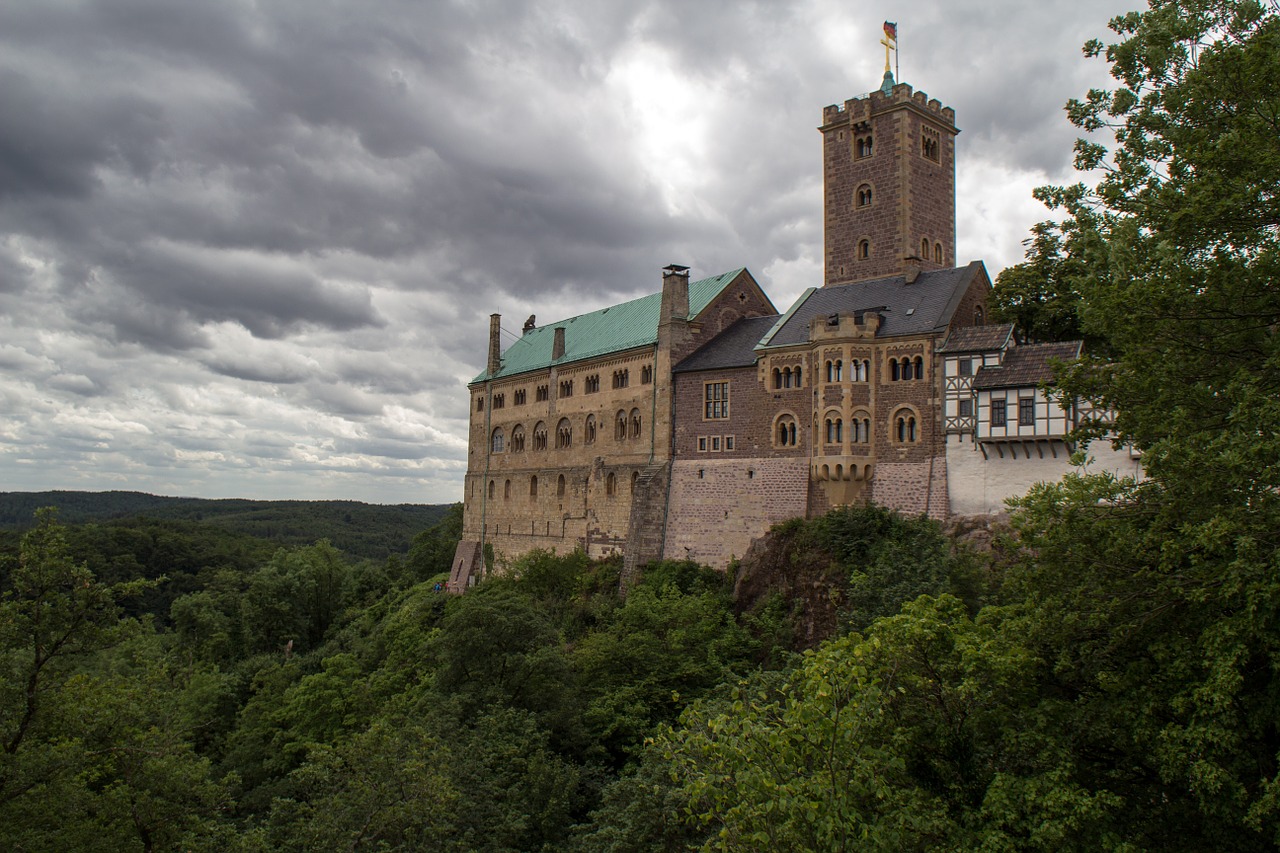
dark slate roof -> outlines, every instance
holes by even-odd
[[[976,373],[973,385],[975,389],[982,389],[1036,386],[1052,379],[1053,373],[1050,361],[1070,361],[1079,357],[1082,347],[1081,341],[1029,344],[1013,347],[1007,351],[1001,366],[983,366]]]
[[[1012,323],[983,326],[972,326],[953,329],[938,352],[945,353],[989,352],[1002,349],[1009,344],[1013,329]]]
[[[982,263],[975,261],[964,267],[920,273],[916,281],[910,284],[900,275],[881,279],[813,289],[807,292],[761,343],[761,347],[794,345],[808,342],[810,323],[813,317],[878,309],[883,316],[877,337],[891,337],[942,331],[946,329],[965,291],[976,276],[986,276]]]
[[[683,360],[674,368],[674,372],[683,372],[754,366],[757,358],[755,347],[761,339],[778,320],[781,315],[774,314],[762,317],[741,319]]]
[[[492,377],[485,371],[476,376],[471,383],[548,368],[553,364],[552,354],[555,327],[566,328],[566,353],[553,363],[561,365],[635,348],[655,345],[661,302],[661,291],[641,298],[538,327],[525,333],[502,354],[501,368]],[[750,278],[750,273],[743,268],[689,283],[689,319],[694,319],[717,296],[742,273]]]

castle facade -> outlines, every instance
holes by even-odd
[[[463,537],[454,560],[453,587],[459,590],[482,571],[486,545],[502,560],[536,549],[565,552],[580,548],[593,558],[622,552],[628,572],[655,558],[688,558],[723,567],[778,521],[823,514],[832,507],[870,500],[906,513],[935,517],[996,512],[1036,481],[1058,479],[1069,467],[1071,430],[1095,412],[1045,390],[1054,361],[1078,357],[1080,343],[1019,344],[1010,326],[987,324],[989,278],[981,261],[955,265],[955,116],[952,110],[887,76],[881,89],[823,110],[825,279],[781,313],[745,268],[691,281],[687,267],[664,268],[659,293],[538,327],[531,317],[518,341],[502,352],[500,315],[491,315],[487,368],[470,383],[471,410]],[[1095,446],[1096,466],[1140,476],[1140,463],[1126,452]]]

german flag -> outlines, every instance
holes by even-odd
[[[896,42],[897,38],[897,23],[885,21],[883,27],[885,35],[890,39]]]

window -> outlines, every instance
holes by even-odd
[[[896,438],[899,443],[914,443],[917,439],[917,425],[916,418],[912,412],[905,410],[898,413],[895,417],[894,425]]]
[[[541,402],[549,400],[549,385],[542,385],[536,387],[536,402]]]
[[[491,500],[496,497],[496,481],[490,479],[488,486],[488,498]]]
[[[514,392],[514,399],[513,401],[514,405],[518,406],[526,404],[527,398],[527,389],[519,389]]]
[[[533,448],[535,451],[547,449],[547,445],[548,431],[545,423],[540,421],[535,425],[533,433]]]
[[[720,452],[722,445],[722,440],[720,436],[711,436],[711,452]]]
[[[725,381],[708,383],[704,384],[704,419],[725,419],[729,417],[729,383]]]
[[[872,188],[868,185],[864,184],[857,189],[856,196],[855,205],[860,208],[871,206],[872,202]]]
[[[865,360],[852,359],[850,367],[850,380],[856,382],[862,382],[868,380],[869,361]]]
[[[625,411],[619,410],[615,419],[615,440],[620,441],[625,440],[627,433],[627,416]]]
[[[480,396],[476,398],[476,411],[483,411],[484,407],[484,397]]]
[[[861,158],[870,157],[873,152],[873,140],[871,135],[865,135],[856,137],[855,150],[857,158]]]
[[[1006,400],[992,400],[990,404],[990,425],[993,427],[1002,427],[1006,426]]]
[[[599,392],[599,374],[594,374],[587,377],[584,381],[584,393],[590,394]]]
[[[564,497],[566,493],[566,480],[564,475],[559,475],[557,483],[557,497]]]
[[[593,414],[587,416],[584,429],[584,444],[590,445],[594,444],[596,437],[597,425],[595,416]]]
[[[616,475],[611,471],[606,478],[606,495],[613,496],[616,491]]]
[[[530,477],[530,489],[529,493],[531,499],[536,499],[538,492],[538,479],[536,475]]]
[[[794,416],[787,413],[778,417],[775,428],[775,444],[780,447],[789,447],[797,445],[797,425]]]
[[[494,394],[493,401],[493,409],[499,409],[504,408],[505,404],[505,393]]]
[[[571,397],[573,394],[573,379],[559,382],[559,397],[562,398]]]
[[[641,367],[641,384],[651,384],[653,381],[653,367],[649,365]]]
[[[630,419],[630,438],[637,439],[641,437],[642,427],[642,421],[639,409],[632,409]]]
[[[725,451],[733,451],[735,444],[735,437],[730,435],[724,437],[724,447]]]
[[[774,367],[773,374],[774,389],[780,389],[783,387],[782,382],[782,373],[780,369]]]
[[[890,359],[891,379],[893,381],[899,381],[901,378],[901,367],[899,361],[896,359]]]
[[[979,326],[984,325],[984,312],[982,307],[977,307],[974,312],[974,325]]]
[[[493,453],[502,453],[504,450],[504,434],[502,428],[497,428],[492,432],[491,448]]]
[[[921,146],[921,155],[927,159],[937,162],[940,160],[939,154],[940,146],[940,137],[938,131],[932,128],[926,127],[922,129]]]
[[[511,496],[511,482],[509,479],[504,482],[504,500],[509,500]]]
[[[522,425],[516,425],[512,430],[510,445],[511,452],[523,452],[525,449],[525,433]]]
[[[1031,397],[1019,398],[1019,426],[1035,426],[1035,400]]]
[[[825,422],[826,436],[826,444],[833,444],[841,443],[843,440],[843,423],[841,418],[827,418]]]
[[[958,415],[962,417],[971,417],[973,413],[973,403],[972,399],[959,399]]]
[[[703,436],[698,438],[698,448],[699,452],[706,452],[708,449],[708,441],[707,437]]]
[[[855,417],[851,419],[850,432],[850,438],[852,443],[865,444],[870,443],[871,437],[870,429],[871,423],[869,417]]]
[[[629,383],[629,370],[624,369],[614,371],[612,378],[612,389],[618,389],[628,387]]]
[[[958,366],[960,376],[973,376],[973,363],[972,359],[960,359]]]
[[[631,495],[635,493],[638,482],[639,476],[639,470],[632,472],[630,483],[630,487]]]
[[[944,262],[944,257],[943,248],[941,243],[935,243],[934,250],[934,257],[935,263],[942,265]]]
[[[924,366],[923,357],[917,356],[914,360],[914,375],[916,379],[924,379]]]
[[[556,449],[566,449],[571,447],[572,430],[570,422],[566,417],[558,422],[557,428]]]
[[[929,242],[927,238],[923,238],[921,242],[920,258],[926,261],[929,257]]]
[[[864,239],[858,243],[857,256],[861,260],[869,259],[870,255],[870,245],[869,241]]]

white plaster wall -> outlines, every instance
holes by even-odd
[[[1006,511],[1005,501],[1009,498],[1021,496],[1036,482],[1055,482],[1072,469],[1070,455],[1061,443],[1057,444],[1058,456],[1056,460],[1045,448],[1045,458],[1040,458],[1036,450],[1032,450],[1031,458],[1025,458],[1021,445],[1017,448],[1018,458],[1012,458],[1007,447],[1003,459],[989,446],[986,460],[969,436],[947,436],[947,477],[950,501],[950,512],[955,515],[989,514]],[[1089,448],[1090,463],[1082,470],[1089,473],[1110,471],[1118,476],[1142,477],[1140,462],[1132,457],[1127,449],[1115,450],[1107,442],[1094,442]]]

